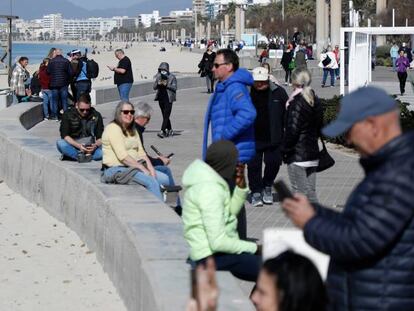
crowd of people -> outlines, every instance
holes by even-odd
[[[239,66],[239,56],[231,49],[221,49],[214,53],[209,45],[199,64],[200,74],[206,78],[207,92],[212,94],[205,113],[202,159],[196,159],[185,170],[182,181],[185,191],[182,202],[178,196],[176,211],[182,217],[184,236],[190,247],[188,262],[197,275],[197,293],[188,305],[188,310],[216,310],[218,291],[214,270],[230,271],[235,277],[256,283],[250,297],[257,310],[309,311],[338,310],[414,310],[412,290],[414,283],[414,247],[412,239],[414,230],[414,191],[412,183],[414,169],[412,133],[402,133],[398,108],[394,100],[383,91],[372,87],[361,88],[343,97],[337,120],[324,127],[322,105],[311,85],[311,76],[299,44],[295,57],[289,45],[282,60],[286,73],[285,83],[290,83],[294,89],[289,95],[280,82],[271,75],[269,64],[263,63],[251,72]],[[102,161],[101,181],[105,183],[136,184],[143,186],[158,199],[164,201],[163,190],[176,186],[170,167],[170,158],[160,154],[155,158],[149,156],[142,141],[145,128],[151,120],[152,108],[146,102],[130,103],[129,96],[133,80],[131,62],[121,49],[115,50],[118,66],[107,66],[112,69],[121,100],[115,108],[113,120],[104,127],[102,116],[91,104],[87,58],[75,50],[70,53],[71,60],[65,59],[57,48],[42,64],[40,70],[42,91],[53,104],[44,106],[45,117],[57,117],[60,102],[63,112],[57,148],[64,159],[81,162]],[[248,240],[245,202],[250,192],[252,206],[275,203],[272,188],[282,163],[286,164],[291,187],[294,194],[281,202],[282,209],[294,224],[303,231],[306,241],[316,249],[330,256],[330,266],[325,284],[316,267],[310,260],[292,251],[283,252],[276,257],[262,262],[262,244]],[[320,205],[316,193],[316,180],[320,167],[320,149],[318,143],[322,133],[329,137],[344,135],[360,154],[365,176],[350,196],[342,213]],[[153,86],[163,119],[158,138],[173,136],[170,116],[177,89],[177,78],[170,72],[169,63],[160,63]],[[333,86],[338,62],[336,54],[328,49],[321,60],[324,69],[323,86],[330,72]],[[20,81],[29,60],[22,58],[13,78]],[[67,101],[69,84],[74,98],[74,106],[70,108]],[[401,50],[395,66],[401,66],[405,56]],[[295,66],[289,67],[296,58]]]

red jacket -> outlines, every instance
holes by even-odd
[[[41,86],[41,89],[49,89],[50,80],[50,76],[47,71],[47,66],[43,65],[41,65],[39,69],[39,73],[38,73]]]

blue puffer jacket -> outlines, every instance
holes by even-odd
[[[395,310],[402,311],[414,310],[414,143],[414,133],[408,133],[394,139],[375,154],[361,160],[366,176],[350,196],[343,212],[339,213],[322,207],[317,207],[317,214],[306,225],[304,231],[306,240],[317,249],[331,256],[327,282],[331,304],[330,310],[340,311],[359,310]]]
[[[224,139],[234,142],[239,152],[239,162],[246,163],[254,157],[255,151],[254,123],[256,116],[256,111],[251,101],[250,95],[247,86],[251,86],[254,82],[251,74],[246,69],[239,69],[223,82],[219,82],[216,86],[215,92],[209,103],[205,118],[204,126],[203,149],[203,158],[205,158],[208,142],[208,133],[210,122],[212,129],[212,142]]]

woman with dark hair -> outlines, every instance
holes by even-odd
[[[291,251],[286,251],[275,258],[267,260],[261,269],[256,287],[251,297],[257,311],[322,311],[326,310],[327,298],[324,284],[317,269],[313,263],[308,259]]]
[[[213,256],[218,270],[229,271],[235,276],[241,279],[255,282],[259,272],[262,257],[256,254],[258,247],[254,242],[245,241],[240,239],[237,230],[237,217],[245,201],[248,191],[244,176],[244,166],[237,166],[238,158],[238,150],[231,141],[221,140],[210,145],[207,150],[205,162],[196,159],[186,170],[183,176],[183,184],[186,189],[184,198],[182,216],[184,227],[184,236],[190,247],[190,261],[194,265],[204,264],[208,257]]]
[[[103,162],[103,180],[109,183],[116,173],[118,175],[135,168],[135,173],[131,181],[142,185],[155,195],[161,200],[163,199],[160,189],[160,185],[169,185],[169,179],[167,175],[161,172],[155,170],[143,147],[138,133],[134,125],[134,116],[135,112],[134,107],[130,102],[121,102],[116,106],[114,120],[106,126],[102,138]]]
[[[201,75],[201,77],[205,77],[206,79],[207,92],[209,93],[213,93],[214,91],[214,75],[212,71],[213,67],[214,60],[216,56],[216,54],[213,50],[214,47],[213,44],[209,44],[206,51],[203,55],[201,60],[198,66],[200,70],[198,71]]]
[[[281,64],[283,68],[285,71],[285,85],[291,84],[291,74],[293,69],[294,69],[292,61],[294,56],[293,47],[291,44],[289,44],[284,52],[281,60]]]

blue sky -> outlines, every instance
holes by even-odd
[[[124,0],[120,1],[108,0],[87,0],[89,1],[81,0],[68,0],[71,2],[82,7],[89,9],[93,9],[98,7],[103,9],[107,8],[122,7],[127,7],[138,3],[146,1],[144,0]],[[167,0],[173,3],[175,1],[173,0]],[[157,1],[162,1],[160,0],[154,0]]]

